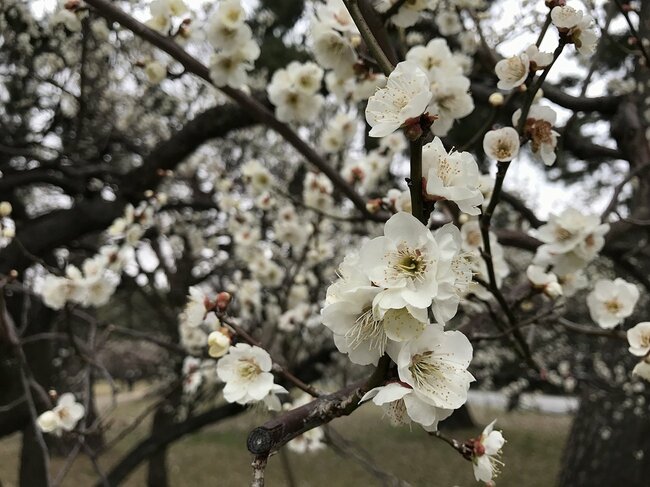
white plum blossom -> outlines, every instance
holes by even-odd
[[[632,371],[633,375],[637,375],[643,379],[650,382],[650,362],[648,362],[646,358],[637,363]]]
[[[525,122],[523,126],[523,133],[531,140],[531,149],[534,155],[540,158],[548,166],[555,164],[556,156],[555,151],[557,144],[557,138],[560,134],[553,130],[557,115],[555,111],[550,107],[538,105],[532,105],[529,111]],[[521,115],[521,108],[514,112],[512,119],[513,126],[519,126]]]
[[[313,62],[301,63],[294,61],[285,68],[275,72],[267,89],[270,101],[276,107],[275,112],[278,119],[285,122],[293,121],[305,123],[313,121],[317,116],[322,106],[324,99],[318,92],[320,88],[323,76],[323,70]]]
[[[441,35],[446,37],[458,34],[463,28],[462,24],[458,15],[455,11],[446,9],[441,9],[435,18],[435,22]]]
[[[534,265],[529,265],[526,271],[526,274],[533,287],[539,290],[551,298],[555,298],[562,295],[562,286],[559,284],[557,276],[551,272],[546,272],[542,267]]]
[[[519,135],[515,129],[511,127],[504,127],[499,129],[489,131],[485,134],[483,142],[483,149],[487,156],[500,162],[506,162],[510,161],[516,157],[519,151],[520,146]]]
[[[584,267],[595,258],[604,245],[605,241],[604,236],[609,229],[609,224],[600,224],[600,217],[596,215],[586,215],[574,208],[568,208],[558,215],[551,214],[547,223],[537,229],[537,236],[544,244],[538,248],[534,261],[536,265],[552,265],[557,268],[559,273],[566,274],[574,272]]]
[[[217,87],[229,86],[236,89],[246,85],[249,71],[253,69],[253,62],[260,56],[260,49],[253,38],[252,31],[245,21],[245,12],[241,5],[240,0],[224,0],[219,6],[207,25],[206,36],[208,40],[217,51],[211,55],[209,66],[211,79]]]
[[[590,15],[586,15],[570,6],[566,5],[554,7],[551,12],[551,20],[565,40],[574,44],[579,53],[585,55],[592,54],[595,50],[598,38],[595,32],[591,29],[594,19]]]
[[[288,391],[282,386],[275,384],[274,383],[269,393],[263,400],[263,402],[266,406],[269,411],[282,411],[282,404],[278,396],[280,394],[288,394]]]
[[[426,194],[428,198],[435,200],[447,200],[455,202],[461,211],[470,215],[480,215],[480,206],[483,202],[483,196],[479,188],[479,171],[478,166],[473,156],[467,152],[446,151],[441,140],[435,136],[433,141],[423,147],[422,156],[422,171],[426,186]]]
[[[48,274],[44,280],[41,289],[41,294],[44,304],[49,307],[56,310],[63,308],[69,298],[71,289],[71,282],[66,278]]]
[[[530,71],[543,69],[550,65],[553,61],[553,53],[544,52],[540,51],[536,45],[532,43],[525,51],[525,53],[528,57],[530,64]]]
[[[444,331],[442,325],[436,324],[429,324],[417,339],[407,342],[402,348],[396,361],[400,380],[411,386],[415,391],[419,393],[422,399],[432,405],[444,409],[457,409],[466,402],[469,385],[474,379],[467,369],[472,358],[472,347],[467,337],[458,331]]]
[[[327,0],[323,3],[316,4],[316,13],[319,20],[328,27],[336,30],[340,32],[358,33],[358,29],[347,8],[342,0]]]
[[[430,88],[432,95],[430,103],[425,112],[438,117],[431,127],[432,134],[439,136],[446,136],[455,121],[468,115],[474,110],[473,99],[469,93],[470,87],[470,81],[464,74],[466,61],[459,53],[453,54],[444,38],[434,38],[425,46],[415,46],[407,52],[406,59],[415,63],[426,72],[430,82]]]
[[[395,14],[390,17],[390,21],[396,26],[404,28],[414,25],[420,17],[422,11],[428,8],[431,0],[411,0],[413,1],[404,2]],[[378,11],[383,13],[389,10],[398,0],[379,0],[375,3]]]
[[[217,376],[226,384],[223,390],[224,398],[229,402],[244,404],[263,400],[273,388],[272,361],[270,355],[262,348],[239,342],[237,345],[230,347],[228,353],[217,362]]]
[[[443,324],[450,320],[456,315],[460,301],[470,290],[473,274],[472,261],[473,253],[463,250],[463,241],[460,230],[449,222],[434,232],[434,238],[438,244],[439,252],[439,258],[437,270],[438,290],[432,304],[432,310],[435,320],[439,323]]]
[[[167,74],[167,67],[159,61],[149,61],[145,66],[145,73],[149,82],[154,85],[159,83],[166,78]]]
[[[590,314],[593,320],[600,326],[607,329],[612,328],[623,322],[623,320],[631,315],[638,300],[640,295],[639,291],[636,285],[627,282],[621,278],[616,278],[615,280],[599,279],[595,284],[594,288],[587,297],[587,302]]]
[[[211,56],[209,66],[211,79],[217,87],[228,86],[234,88],[240,88],[247,83],[248,76],[247,72],[253,69],[253,62],[259,57],[260,48],[251,38],[243,43],[239,43],[236,48],[228,51],[221,51],[216,53]]]
[[[505,444],[505,440],[501,432],[493,429],[496,419],[483,430],[479,438],[473,441],[473,452],[472,459],[474,475],[477,481],[490,482],[500,473],[500,467],[504,465],[499,459],[503,445]]]
[[[410,214],[400,212],[390,218],[386,223],[384,229],[384,236],[376,238],[366,243],[360,250],[360,264],[371,281],[386,290],[377,296],[377,303],[385,309],[403,307],[409,305],[416,308],[426,308],[430,305],[437,292],[438,285],[437,276],[437,264],[439,256],[438,245],[427,227]]]
[[[204,320],[208,312],[211,308],[211,301],[201,289],[195,286],[191,286],[189,289],[188,301],[184,310],[184,321],[187,326],[192,327],[198,327]]]
[[[435,431],[439,422],[449,417],[454,410],[438,408],[428,402],[414,389],[400,382],[391,382],[383,386],[372,389],[363,396],[360,402],[370,400],[384,410],[392,425],[397,426],[411,423],[411,421],[418,423],[427,431]]]
[[[325,153],[336,153],[345,149],[352,140],[357,130],[357,123],[356,118],[347,113],[337,113],[328,123],[321,135],[320,142],[321,147]]]
[[[461,75],[440,77],[431,83],[432,100],[426,112],[439,117],[431,127],[432,134],[439,136],[446,136],[456,119],[462,118],[470,114],[474,109],[473,99],[469,93],[470,85],[470,80],[465,76]]]
[[[385,88],[380,88],[369,98],[365,113],[368,123],[372,128],[369,135],[373,137],[384,137],[395,131],[404,125],[410,120],[415,119],[424,114],[432,95],[429,86],[429,80],[425,72],[414,63],[410,61],[405,61],[398,64],[389,77]]]
[[[636,356],[643,357],[647,356],[650,352],[650,322],[641,322],[636,325],[627,331],[627,337],[629,344],[629,352]]]
[[[249,183],[256,194],[261,194],[271,190],[274,182],[274,178],[270,171],[257,159],[251,159],[242,165],[241,169],[244,180]]]
[[[520,86],[524,84],[529,74],[530,60],[527,53],[524,53],[506,58],[499,61],[495,67],[495,73],[499,79],[497,86],[499,89],[510,90]]]
[[[340,294],[336,300],[327,304],[322,311],[322,323],[333,332],[335,345],[343,353],[347,353],[351,362],[362,365],[376,364],[387,348],[389,340],[399,342],[411,339],[419,335],[427,324],[421,321],[426,319],[426,311],[423,315],[415,311],[418,317],[414,317],[406,308],[386,310],[382,315],[381,311],[373,307],[373,301],[382,288],[370,286],[368,281],[368,286],[363,286]]]
[[[574,272],[561,275],[558,275],[558,281],[562,288],[562,294],[566,297],[570,297],[574,295],[579,291],[588,287],[589,283],[584,273],[580,270]]]
[[[350,40],[344,35],[331,27],[315,22],[313,26],[313,50],[316,61],[323,67],[327,69],[332,69],[335,74],[342,79],[350,79],[354,74],[354,65],[357,61],[357,55]]]
[[[454,58],[452,52],[449,48],[445,39],[441,38],[434,38],[425,46],[419,45],[412,48],[406,53],[406,60],[414,62],[423,70],[426,72],[432,82],[444,77],[454,75],[459,75],[463,72]]]
[[[71,393],[64,393],[59,398],[56,406],[52,409],[41,414],[37,419],[37,423],[40,429],[46,433],[52,433],[58,436],[64,431],[72,431],[85,414],[85,409],[83,405],[76,402],[74,395]]]

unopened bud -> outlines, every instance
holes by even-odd
[[[9,216],[12,212],[12,204],[7,201],[4,201],[0,202],[0,217],[5,217]]]
[[[151,190],[147,190],[144,192],[144,196],[147,198],[151,198],[154,194],[155,193]]]
[[[524,300],[520,305],[520,309],[523,311],[530,311],[534,308],[534,304],[529,300]]]
[[[18,278],[19,273],[18,272],[16,269],[12,269],[9,271],[9,275],[10,279],[14,280]]]
[[[377,212],[378,212],[381,207],[382,203],[382,200],[378,198],[370,200],[366,203],[366,208],[369,213],[373,214]]]
[[[407,139],[411,141],[415,141],[419,139],[422,135],[423,131],[419,123],[415,123],[405,126],[404,133]]]
[[[469,215],[465,214],[466,213],[461,213],[458,218],[459,223],[464,224],[468,222],[469,220]]]
[[[232,298],[231,294],[227,292],[223,291],[217,295],[215,303],[216,303],[216,307],[217,311],[221,312],[225,312]]]
[[[498,92],[495,92],[490,95],[488,100],[491,106],[496,107],[502,106],[504,102],[504,95]]]
[[[74,11],[78,9],[80,5],[80,0],[68,0],[68,1],[64,3],[64,8],[67,10]]]

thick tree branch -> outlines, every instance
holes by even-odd
[[[325,174],[340,191],[370,220],[383,221],[383,215],[372,214],[367,210],[365,199],[321,156],[288,125],[278,120],[271,111],[257,100],[242,91],[225,86],[218,88],[231,98],[255,119],[277,132],[309,162]],[[186,51],[172,39],[164,36],[153,30],[115,6],[109,0],[88,0],[86,3],[94,7],[101,16],[110,21],[117,22],[138,36],[167,53],[185,67],[186,71],[196,75],[212,85],[209,69]]]

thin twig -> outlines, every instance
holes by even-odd
[[[268,460],[268,455],[256,455],[251,465],[253,469],[253,478],[251,483],[251,487],[264,487],[265,483],[265,470]]]
[[[626,341],[628,337],[624,331],[616,329],[609,329],[597,328],[593,326],[581,325],[573,322],[563,317],[559,317],[557,323],[570,331],[586,335],[611,338],[614,338]]]
[[[635,44],[639,47],[646,61],[648,67],[650,67],[650,55],[646,49],[642,39],[639,35],[630,18],[629,13],[624,7],[620,0],[614,0],[620,12],[625,19],[630,29],[631,34],[636,40]]]
[[[352,460],[356,462],[372,475],[380,481],[383,486],[392,487],[410,487],[411,484],[382,469],[377,463],[373,461],[370,455],[358,445],[344,437],[330,426],[326,425],[324,428],[327,442],[334,451],[342,458],[346,460]]]
[[[392,64],[378,42],[363,15],[358,4],[358,0],[343,0],[362,37],[368,49],[377,62],[384,75],[389,76],[394,68]]]
[[[605,209],[601,215],[601,221],[605,221],[608,216],[614,211],[618,203],[619,196],[627,183],[636,176],[650,167],[650,163],[646,163],[641,165],[630,171],[626,177],[614,188],[614,192],[610,201],[608,205]]]
[[[422,183],[422,140],[420,137],[419,139],[410,143],[410,179],[409,183],[411,198],[412,214],[425,225],[428,218],[424,214],[423,192]]]

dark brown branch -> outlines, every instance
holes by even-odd
[[[305,405],[282,414],[268,421],[263,425],[254,429],[249,435],[247,443],[249,451],[255,455],[267,455],[276,451],[289,441],[305,432],[329,422],[338,417],[349,415],[359,407],[359,401],[367,391],[380,385],[386,376],[390,359],[384,355],[380,360],[375,372],[368,380],[349,385],[334,393],[322,396]]]
[[[564,90],[549,83],[544,83],[542,86],[544,96],[554,103],[563,107],[574,111],[591,112],[597,112],[606,115],[613,115],[616,111],[621,100],[620,96],[583,97],[569,95]]]
[[[580,334],[594,336],[611,338],[615,338],[620,340],[627,341],[627,336],[624,331],[616,329],[605,329],[592,326],[577,324],[562,317],[557,320],[557,323],[569,331]]]

